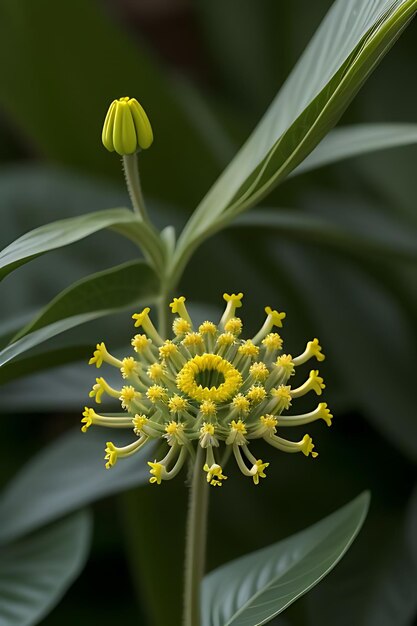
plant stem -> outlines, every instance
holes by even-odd
[[[158,331],[163,339],[168,339],[168,314],[169,310],[168,307],[169,295],[165,289],[161,289],[161,294],[158,301]]]
[[[123,167],[127,186],[132,205],[134,210],[143,221],[149,222],[141,187],[138,165],[137,153],[123,156]]]
[[[185,563],[184,622],[184,626],[200,626],[200,593],[201,581],[204,573],[207,517],[208,507],[208,486],[206,478],[202,470],[203,449],[199,446],[194,464],[192,480],[189,497],[189,506],[187,524]]]

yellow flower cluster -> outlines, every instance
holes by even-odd
[[[170,305],[173,315],[173,339],[163,340],[151,321],[149,307],[134,316],[135,326],[143,332],[134,336],[131,343],[136,355],[119,360],[108,352],[104,343],[99,343],[89,363],[99,368],[104,362],[119,369],[124,385],[119,389],[114,389],[100,376],[89,393],[100,405],[103,394],[119,399],[124,414],[100,415],[92,408],[84,408],[81,431],[86,432],[91,425],[131,429],[135,438],[131,444],[120,448],[108,441],[105,452],[106,468],[114,466],[118,459],[134,454],[149,441],[158,439],[166,441],[167,452],[161,459],[148,462],[150,469],[150,482],[158,484],[177,476],[187,459],[194,461],[197,445],[205,450],[205,461],[202,468],[210,485],[221,486],[227,477],[222,468],[232,452],[240,471],[258,484],[269,464],[255,457],[250,450],[251,441],[260,438],[279,450],[290,453],[301,452],[306,456],[317,456],[309,433],[296,443],[276,435],[278,427],[300,426],[322,419],[330,426],[332,417],[326,403],[320,403],[313,411],[298,415],[286,414],[293,400],[311,391],[320,396],[325,386],[318,370],[312,368],[306,381],[297,387],[288,383],[298,368],[314,357],[318,361],[325,359],[317,339],[308,342],[305,351],[297,357],[281,353],[283,341],[275,329],[281,327],[285,314],[266,307],[266,320],[254,338],[244,340],[240,338],[243,327],[241,319],[236,316],[236,310],[241,307],[243,294],[223,294],[227,306],[218,324],[208,321],[195,328],[186,308],[184,297],[175,298]]]

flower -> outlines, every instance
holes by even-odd
[[[131,341],[134,354],[119,360],[109,353],[104,343],[98,343],[90,364],[100,367],[105,363],[119,369],[122,388],[114,389],[101,377],[97,378],[89,395],[100,405],[105,395],[119,399],[124,414],[100,415],[93,408],[85,407],[81,431],[86,432],[92,426],[130,429],[134,438],[131,444],[120,448],[108,441],[105,452],[106,468],[112,468],[119,459],[132,455],[153,440],[158,440],[165,449],[160,458],[149,461],[151,484],[160,484],[177,476],[187,459],[194,462],[197,447],[204,450],[205,457],[201,470],[206,473],[207,482],[213,486],[221,486],[227,477],[224,473],[224,463],[232,455],[243,475],[249,477],[256,486],[265,478],[268,464],[251,453],[251,443],[259,438],[278,450],[289,453],[301,452],[305,456],[317,457],[311,436],[307,433],[297,442],[279,436],[280,427],[301,426],[320,420],[331,426],[332,414],[323,401],[312,411],[296,415],[286,413],[296,399],[311,392],[321,395],[325,385],[317,369],[311,370],[306,381],[298,386],[289,384],[299,368],[312,358],[321,361],[325,358],[317,339],[308,342],[305,351],[297,357],[282,353],[283,340],[272,328],[281,326],[286,314],[265,307],[266,319],[258,333],[252,338],[242,340],[243,323],[235,314],[242,305],[243,294],[223,295],[227,307],[217,324],[206,320],[196,330],[187,310],[185,296],[175,298],[170,306],[174,315],[172,340],[161,337],[151,320],[149,307],[133,316],[136,328],[141,327],[144,334],[135,335]]]
[[[150,147],[153,141],[153,132],[148,118],[143,108],[135,98],[123,97],[112,102],[109,108],[104,122],[102,134],[102,142],[105,148],[111,152],[115,151],[122,156],[136,153],[140,149],[146,149]]]

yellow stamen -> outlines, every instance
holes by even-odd
[[[191,325],[189,321],[180,317],[178,317],[174,319],[173,326],[173,331],[176,336],[179,337],[186,334],[187,333],[191,332]]]
[[[185,298],[186,297],[182,296],[178,298],[174,298],[170,305],[169,305],[173,313],[178,315],[189,323],[192,328],[192,322],[185,305]]]
[[[216,405],[213,401],[209,400],[204,400],[200,405],[200,412],[206,417],[214,417],[216,414],[217,410]]]
[[[156,382],[160,381],[164,376],[166,372],[164,367],[160,364],[158,363],[154,363],[147,369],[147,374],[151,379],[152,380]]]
[[[245,340],[238,349],[238,353],[242,355],[251,357],[256,358],[259,354],[259,347],[253,344],[252,340]]]
[[[100,377],[96,379],[96,383],[92,389],[89,393],[89,397],[94,397],[96,402],[100,405],[103,393],[106,393],[112,397],[119,398],[121,392],[113,388],[106,382],[104,378]]]
[[[135,321],[134,327],[142,327],[147,335],[154,341],[156,345],[162,345],[163,341],[160,336],[152,322],[149,316],[150,308],[146,306],[141,313],[137,313],[132,315],[132,317]]]
[[[327,406],[327,403],[319,403],[318,407],[313,411],[304,414],[291,416],[293,415],[281,416],[280,419],[280,425],[285,426],[297,426],[306,424],[315,421],[319,419],[323,419],[330,428],[333,416]]]
[[[130,404],[135,400],[139,400],[142,395],[139,391],[138,393],[133,386],[124,386],[121,391],[119,399],[121,401],[121,405],[123,409],[130,409]]]
[[[267,350],[280,350],[282,347],[283,341],[279,334],[277,333],[270,333],[266,335],[266,336],[262,341],[262,345],[264,345]]]
[[[199,332],[202,334],[209,334],[214,335],[217,331],[217,327],[214,323],[209,321],[204,321],[199,327]]]
[[[215,447],[219,447],[219,442],[215,434],[215,428],[213,424],[204,422],[200,429],[200,433],[199,440],[201,448]]]
[[[286,313],[280,313],[276,310],[272,310],[271,307],[265,307],[265,313],[268,315],[262,327],[255,337],[254,336],[253,341],[256,345],[263,340],[267,334],[269,334],[274,326],[282,327],[282,320],[286,317]]]
[[[232,345],[235,341],[235,335],[231,332],[227,332],[220,334],[217,339],[217,344],[220,346],[228,346]]]
[[[181,445],[184,443],[183,437],[184,425],[175,421],[171,421],[166,425],[165,430],[165,434],[164,436],[167,440],[169,445],[172,446],[177,443]]]
[[[242,303],[241,301],[243,297],[243,293],[235,294],[229,294],[224,293],[223,298],[227,304],[224,312],[222,317],[220,321],[220,326],[224,327],[227,322],[232,318],[235,317],[235,313],[236,309],[242,307]]]
[[[260,421],[267,434],[275,434],[276,432],[276,428],[278,424],[278,420],[275,416],[268,414],[265,415],[260,417]]]
[[[250,367],[249,371],[253,379],[258,382],[264,382],[269,375],[269,371],[266,365],[262,362],[255,362]]]
[[[227,445],[231,445],[235,444],[239,446],[247,444],[247,439],[244,437],[247,433],[246,425],[243,421],[239,419],[238,421],[233,420],[230,424],[230,431],[225,443]]]
[[[163,480],[165,471],[166,471],[164,465],[163,465],[155,460],[154,462],[148,462],[148,464],[151,468],[150,473],[152,475],[149,481],[152,484],[156,484],[160,485],[162,480]]]
[[[164,402],[167,398],[167,390],[163,387],[156,384],[150,387],[149,387],[146,393],[146,395],[150,401],[154,404],[160,401]]]
[[[277,358],[276,362],[276,366],[281,368],[284,370],[285,376],[287,379],[295,374],[295,369],[294,362],[291,355],[287,354],[284,354]]]
[[[325,385],[321,376],[319,376],[319,370],[311,370],[309,376],[309,377],[305,383],[296,389],[292,390],[291,395],[294,399],[304,395],[310,391],[314,391],[317,395],[321,395]]]
[[[241,319],[237,317],[231,317],[225,324],[224,328],[226,332],[229,332],[236,336],[240,335],[242,331],[243,324]]]
[[[264,387],[259,385],[253,385],[249,390],[246,395],[246,398],[252,402],[253,404],[257,404],[264,400],[266,396],[266,392]]]
[[[159,353],[160,357],[167,360],[169,359],[178,352],[178,348],[177,347],[172,341],[168,340],[164,342],[164,343],[159,349]]]
[[[291,387],[285,385],[281,385],[277,388],[273,388],[270,395],[277,399],[278,403],[277,410],[287,410],[291,405],[292,396]]]
[[[121,373],[123,378],[125,379],[130,377],[138,372],[139,364],[133,357],[127,357],[122,360],[122,365],[120,368]]]
[[[322,353],[322,349],[317,338],[316,338],[308,342],[306,348],[303,353],[294,359],[294,364],[297,366],[302,364],[306,362],[314,356],[318,361],[322,361],[325,359],[325,355]]]
[[[190,332],[192,333],[187,333],[182,341],[183,345],[187,347],[197,347],[195,348],[203,347],[204,343],[203,339],[200,333],[194,332]]]
[[[265,463],[260,459],[255,461],[255,463],[252,467],[250,471],[251,471],[254,484],[257,485],[259,484],[259,479],[262,478],[266,478],[266,475],[264,471],[269,465],[269,462]]]
[[[96,345],[96,349],[93,354],[89,361],[89,365],[95,364],[97,368],[100,368],[104,361],[105,362],[116,367],[121,367],[121,361],[112,356],[107,350],[104,341]]]
[[[215,463],[210,466],[206,463],[203,468],[204,471],[207,472],[207,481],[210,485],[215,486],[222,486],[222,481],[226,480],[227,476],[223,475],[223,471],[221,466]]]
[[[248,399],[242,394],[238,394],[233,398],[232,403],[233,408],[237,410],[239,413],[244,414],[248,413],[248,412],[250,408],[250,403]]]
[[[134,349],[138,354],[142,354],[149,346],[151,343],[151,341],[146,335],[142,334],[137,334],[132,338],[131,343]]]
[[[188,405],[188,403],[186,399],[181,396],[177,394],[175,394],[169,399],[168,406],[168,407],[171,413],[178,413],[186,410]]]

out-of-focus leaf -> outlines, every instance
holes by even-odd
[[[349,504],[304,531],[266,548],[240,558],[217,569],[205,577],[203,584],[202,619],[203,626],[259,626],[266,623],[314,586],[335,566],[345,553],[358,533],[365,519],[369,504],[369,494],[365,492]]]
[[[346,159],[368,153],[417,143],[417,125],[413,124],[364,124],[333,129],[314,150],[290,175],[296,175]]]
[[[409,409],[414,403],[414,359],[415,337],[414,330],[401,308],[382,283],[377,281],[366,272],[363,265],[359,268],[334,255],[330,260],[325,254],[282,244],[272,252],[276,261],[283,268],[303,299],[319,336],[324,345],[333,370],[341,379],[346,390],[376,427],[393,443],[412,459],[417,460],[417,422]],[[387,367],[389,367],[389,385],[387,381]]]
[[[388,255],[392,257],[415,262],[417,258],[417,234],[396,221],[386,218],[382,215],[374,214],[373,226],[366,231],[352,226],[343,226],[327,218],[304,211],[277,208],[273,209],[261,208],[238,217],[230,226],[235,227],[264,228],[268,230],[273,229],[286,237],[334,247],[338,250],[344,250],[354,253]]]
[[[86,360],[92,351],[92,345],[88,346],[70,346],[48,351],[7,363],[0,368],[0,386],[20,378],[27,376],[31,374],[76,361],[82,359]],[[27,388],[25,385],[25,392],[26,406],[30,406],[33,410],[34,408],[27,393]],[[45,381],[48,387],[52,384],[50,382]],[[7,412],[7,408],[3,408],[3,412]],[[60,397],[60,405],[62,406],[61,401]]]
[[[133,441],[131,432],[127,433],[121,429],[110,433],[105,429],[96,429],[84,434],[78,429],[62,436],[29,461],[9,484],[0,496],[0,515],[2,522],[0,529],[0,545],[13,541],[59,518],[99,499],[147,482],[149,474],[146,462],[152,455],[152,446],[146,446],[143,450],[120,462],[110,470],[104,468],[104,452],[106,441],[113,438],[116,445],[123,445]]]
[[[406,531],[407,527],[416,534],[416,519],[413,515],[413,496],[405,515],[395,515],[392,510],[387,518],[382,511],[374,512],[374,518],[367,521],[367,536],[361,535],[355,547],[332,576],[325,580],[307,599],[307,603],[309,619],[308,624],[314,625],[319,614],[321,626],[333,626],[336,614],[338,626],[393,626],[410,626],[417,612],[417,596],[415,592],[415,583],[417,575],[417,561],[410,550],[409,536]]]
[[[65,331],[95,319],[121,311],[143,301],[148,303],[157,296],[157,281],[155,275],[146,263],[139,261],[135,261],[91,276],[70,287],[58,296],[31,324],[24,328],[15,341],[0,351],[0,367],[27,351]]]
[[[336,123],[354,96],[417,11],[417,0],[372,0],[371,4],[356,0],[336,0],[305,52],[262,120],[243,147],[203,200],[191,218],[182,237],[178,252],[179,257],[187,253],[193,242],[206,233],[218,222],[229,219],[258,202],[271,188],[286,177],[305,158]]]
[[[138,97],[148,114],[155,131],[155,144],[141,156],[144,190],[154,197],[193,207],[218,172],[216,161],[195,125],[191,123],[176,96],[176,83],[172,84],[139,41],[134,41],[112,15],[107,15],[103,4],[92,0],[62,0],[59,5],[50,0],[39,0],[35,6],[31,0],[6,0],[2,3],[0,26],[0,56],[9,60],[0,68],[0,102],[4,111],[47,157],[55,162],[105,178],[109,176],[122,179],[118,159],[101,146],[101,130],[107,108],[113,99],[126,95]]]
[[[158,293],[158,280],[152,269],[144,262],[139,260],[120,265],[87,277],[72,285],[62,292],[51,302],[45,308],[39,315],[28,324],[14,337],[14,341],[39,329],[63,319],[93,311],[110,310],[116,306],[119,311],[143,301],[149,303],[153,301]]]
[[[112,209],[57,221],[38,228],[23,235],[0,252],[0,279],[4,278],[10,272],[32,259],[47,252],[75,242],[105,228],[117,228],[127,224],[132,226],[138,223],[137,217],[127,209]]]
[[[31,626],[38,623],[57,603],[84,566],[88,553],[91,530],[91,520],[87,511],[80,511],[37,532],[8,545],[0,546],[0,625],[5,626]]]

